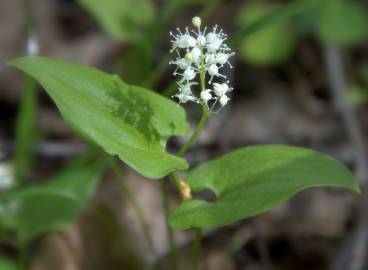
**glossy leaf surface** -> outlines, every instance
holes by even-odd
[[[213,191],[218,199],[214,203],[195,199],[180,204],[172,213],[169,220],[171,227],[179,229],[186,229],[194,227],[201,228],[212,228],[222,226],[269,210],[281,204],[298,192],[307,188],[319,186],[340,187],[359,192],[359,188],[351,173],[343,164],[323,154],[314,151],[296,147],[277,145],[262,145],[242,148],[219,158],[200,165],[189,173],[186,179],[193,191],[197,192],[207,188]]]
[[[184,110],[174,102],[151,91],[139,87],[126,84],[117,75],[110,75],[93,68],[68,62],[42,58],[20,58],[10,62],[11,65],[21,69],[35,78],[45,89],[55,102],[64,118],[78,133],[101,146],[106,152],[112,155],[117,155],[130,166],[146,177],[155,179],[162,178],[170,172],[177,169],[185,169],[189,166],[186,161],[166,152],[165,148],[168,138],[173,135],[184,135],[189,129]]]

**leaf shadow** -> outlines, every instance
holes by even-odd
[[[125,86],[119,81],[116,78],[113,82],[113,90],[106,93],[115,105],[110,108],[113,116],[121,118],[125,122],[130,126],[139,131],[149,142],[154,143],[159,143],[162,137],[152,122],[154,115],[154,111],[151,106],[149,100],[136,93],[131,86]]]

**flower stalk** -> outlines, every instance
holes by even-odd
[[[226,64],[232,67],[228,60],[234,54],[231,50],[224,42],[227,38],[226,34],[222,30],[218,31],[216,25],[212,31],[206,34],[207,26],[201,31],[201,26],[202,20],[198,17],[194,17],[191,22],[197,31],[191,31],[195,36],[191,36],[188,26],[183,33],[178,27],[177,34],[169,33],[173,37],[171,52],[176,51],[178,56],[175,60],[169,63],[177,66],[173,74],[182,76],[178,82],[178,93],[173,96],[178,99],[180,103],[194,102],[201,105],[202,115],[191,136],[178,152],[177,156],[181,157],[198,138],[208,118],[212,114],[217,113],[228,103],[229,99],[227,93],[234,89],[228,86],[229,81],[222,82],[217,81],[220,78],[226,79],[226,76],[220,73],[220,69]],[[189,185],[179,178],[178,174],[174,171],[171,175],[180,193],[182,201],[193,199]],[[193,269],[198,270],[200,266],[201,240],[202,234],[201,229],[195,229],[195,237],[193,249]],[[200,91],[199,95],[194,94],[194,86],[199,85],[194,81],[199,74]],[[212,88],[207,88],[206,79],[207,72],[210,77],[208,84]],[[185,49],[184,57],[181,57],[180,50]],[[217,82],[212,83],[215,79]]]

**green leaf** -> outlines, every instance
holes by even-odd
[[[15,261],[5,257],[1,256],[0,257],[0,270],[17,270],[18,268],[17,263]]]
[[[296,147],[277,145],[266,145],[262,146],[254,146],[242,148],[219,158],[201,165],[190,172],[186,180],[194,193],[206,188],[211,189],[216,195],[217,201],[211,202],[195,199],[180,204],[172,213],[169,220],[170,225],[175,229],[200,228],[212,228],[222,226],[264,212],[277,206],[291,197],[296,193],[306,188],[320,186],[330,186],[346,188],[359,193],[359,187],[348,169],[339,162],[327,156],[314,151]]]
[[[30,76],[26,75],[24,78],[24,83],[22,97],[17,116],[16,127],[16,135],[15,168],[15,173],[18,183],[21,183],[27,176],[29,172],[33,162],[34,156],[34,150],[33,152],[31,146],[35,141],[35,136],[36,132],[34,124],[36,116],[37,108],[37,87],[35,82]]]
[[[125,162],[144,176],[155,179],[161,178],[176,169],[187,169],[188,165],[185,160],[170,154],[165,151],[166,142],[170,136],[187,134],[189,126],[186,120],[185,111],[175,103],[153,92],[139,87],[126,84],[116,75],[109,75],[92,68],[72,63],[44,58],[22,58],[11,61],[9,64],[22,70],[34,77],[45,89],[55,102],[64,118],[77,132],[95,142],[111,155],[117,155]]]
[[[317,32],[320,39],[325,43],[339,45],[353,45],[360,42],[368,36],[368,15],[363,6],[350,1],[330,0],[325,3],[321,12]]]
[[[135,0],[133,4],[131,0],[106,0],[102,1],[98,0],[79,0],[79,3],[94,16],[108,34],[114,38],[120,40],[130,40],[139,38],[141,34],[140,29],[152,22],[154,15],[154,8],[150,0]]]
[[[275,23],[271,26],[261,30],[248,37],[244,38],[240,46],[240,52],[242,57],[248,62],[255,65],[262,65],[260,66],[268,65],[281,64],[289,60],[295,50],[296,38],[292,25],[289,21],[285,20],[278,23]],[[259,2],[254,2],[246,5],[239,13],[238,20],[239,25],[250,25],[267,14],[270,14],[275,8],[275,6],[271,4]]]
[[[60,230],[71,224],[85,206],[87,202],[94,192],[99,179],[104,168],[110,163],[110,159],[105,158],[97,162],[88,162],[82,165],[77,162],[73,163],[70,167],[50,179],[44,184],[27,187],[22,188],[6,194],[0,199],[0,219],[1,227],[11,230],[16,231],[22,243],[27,243],[42,234],[54,230]]]
[[[321,0],[295,0],[276,9],[269,12],[253,22],[251,24],[243,25],[239,32],[231,37],[229,41],[230,46],[232,47],[236,46],[241,43],[244,38],[261,30],[272,26],[276,24],[284,21],[308,11],[314,9],[321,4]]]

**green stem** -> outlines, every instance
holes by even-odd
[[[23,92],[21,101],[17,117],[16,124],[16,135],[15,166],[16,178],[19,185],[24,182],[24,180],[28,174],[31,167],[34,154],[31,148],[31,146],[34,141],[34,125],[35,117],[37,106],[37,91],[35,81],[29,76],[25,74],[24,81]]]
[[[202,101],[201,103],[202,115],[200,120],[196,126],[191,136],[188,141],[184,144],[178,152],[176,156],[182,157],[189,148],[195,141],[199,136],[207,120],[211,113],[209,111],[206,105]],[[199,269],[200,264],[201,242],[201,229],[195,229],[195,241],[193,253],[193,265],[194,269]],[[174,269],[178,269],[178,260],[175,243],[172,231],[169,227],[168,232],[170,242],[173,265]],[[201,91],[204,91],[206,88],[205,79],[206,75],[205,64],[205,60],[203,54],[203,48],[201,48],[202,54],[201,60],[200,75],[200,79]],[[202,12],[203,19],[207,20],[208,17],[221,2],[221,0],[214,0],[208,5],[206,7]],[[153,81],[157,80],[164,71],[170,58],[169,56],[165,56],[160,64],[160,69],[155,73],[152,76]],[[175,171],[170,174],[175,183],[176,186],[180,193],[182,193],[182,188],[180,184],[180,179],[176,171]],[[166,211],[168,211],[168,202],[166,202],[165,207]]]
[[[21,185],[29,172],[31,167],[34,154],[31,148],[32,143],[34,143],[34,125],[37,106],[37,90],[35,81],[29,76],[25,74],[23,85],[22,96],[16,121],[16,132],[15,139],[16,143],[15,158],[15,174],[18,185]],[[24,27],[26,31],[28,41],[32,36],[33,27],[31,9],[29,0],[23,0],[23,7]]]
[[[199,270],[200,268],[200,261],[201,245],[202,233],[201,229],[197,228],[195,230],[195,238],[193,248],[193,270]]]
[[[176,171],[172,171],[174,172],[171,172],[171,176],[178,190],[181,192],[180,178]]]
[[[206,105],[201,101],[202,114],[201,118],[196,127],[192,135],[179,151],[176,156],[183,156],[184,154],[199,136],[210,114]],[[193,269],[198,270],[200,266],[201,241],[201,229],[195,229],[195,237],[193,253]],[[200,79],[201,91],[204,91],[206,88],[205,81],[206,73],[203,52],[203,48],[201,48],[201,56]],[[176,172],[173,172],[172,175],[176,183],[178,179]],[[179,190],[181,193],[181,187],[179,184]]]
[[[207,109],[204,104],[201,104],[202,108],[202,116],[194,131],[192,135],[189,139],[183,146],[176,155],[180,157],[184,155],[184,154],[188,149],[194,142],[198,137],[206,122],[209,116],[209,113]]]
[[[142,209],[139,204],[134,194],[131,190],[127,183],[123,174],[116,161],[114,161],[111,166],[112,169],[115,174],[120,182],[123,189],[126,193],[128,198],[128,200],[131,204],[136,215],[141,225],[143,230],[143,234],[146,241],[151,252],[154,256],[156,255],[154,247],[152,238],[149,232],[149,227],[144,217]]]

